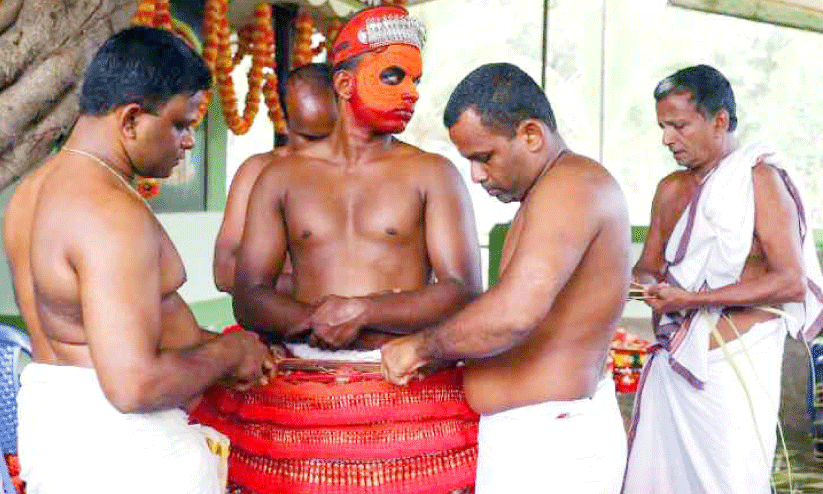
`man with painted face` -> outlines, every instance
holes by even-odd
[[[461,307],[481,291],[479,251],[468,193],[456,168],[446,159],[397,140],[392,134],[403,131],[412,116],[418,96],[416,85],[422,74],[422,27],[400,7],[380,7],[359,12],[342,29],[330,53],[339,117],[329,137],[295,151],[265,168],[253,186],[235,272],[234,305],[236,318],[244,327],[282,339],[297,357],[328,360],[345,358],[359,361],[355,368],[372,370],[330,380],[327,374],[320,375],[323,385],[290,375],[278,376],[267,386],[242,395],[218,390],[204,401],[196,416],[224,431],[232,441],[230,480],[257,493],[324,491],[324,486],[349,485],[349,492],[389,492],[402,494],[463,489],[473,484],[477,418],[463,398],[459,372],[449,368],[415,384],[412,390],[384,382],[378,370],[381,344],[437,322]],[[277,293],[275,282],[288,252],[293,265],[293,294]]]
[[[338,99],[339,118],[329,138],[300,150],[267,168],[258,179],[251,194],[245,230],[238,257],[234,304],[236,317],[243,326],[262,332],[273,332],[287,341],[303,341],[316,348],[374,350],[397,335],[407,334],[444,318],[476,295],[481,288],[479,254],[472,212],[466,189],[456,168],[448,160],[397,140],[391,134],[403,131],[413,113],[418,96],[416,85],[423,72],[420,52],[423,28],[400,7],[379,7],[358,13],[344,27],[332,47],[333,83]],[[294,297],[275,293],[274,283],[288,251],[294,266]]]

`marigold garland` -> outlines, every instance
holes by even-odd
[[[272,27],[272,6],[266,2],[260,2],[255,7],[253,24],[241,28],[238,33],[238,52],[232,57],[229,40],[230,30],[226,17],[228,10],[227,0],[207,0],[204,9],[204,29],[206,40],[204,51],[204,58],[214,72],[216,81],[223,105],[223,112],[228,128],[236,134],[243,134],[248,131],[258,111],[261,93],[269,109],[269,118],[273,121],[276,133],[286,133],[285,121],[277,92],[276,64],[274,58],[274,35]],[[242,116],[238,113],[236,96],[231,71],[247,53],[252,56],[252,65],[248,74],[248,91]]]
[[[311,64],[313,55],[311,46],[312,42],[312,35],[314,31],[314,20],[310,13],[305,9],[300,9],[295,22],[295,37],[292,61],[293,67],[299,67]]]

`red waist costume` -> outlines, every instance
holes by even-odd
[[[191,416],[194,421],[213,427],[230,437],[229,480],[236,492],[260,494],[288,493],[337,494],[443,494],[454,492],[470,492],[474,482],[477,451],[477,415],[466,403],[462,389],[462,375],[459,369],[444,370],[406,386],[398,386],[385,382],[379,373],[358,371],[345,367],[337,367],[332,371],[283,371],[267,385],[240,392],[225,386],[211,387]]]

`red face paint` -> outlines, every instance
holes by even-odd
[[[414,106],[418,98],[416,83],[422,73],[422,60],[418,49],[408,45],[396,44],[377,51],[366,53],[363,59],[358,65],[355,72],[355,88],[351,100],[352,109],[358,120],[377,132],[390,134],[402,132],[413,115]]]

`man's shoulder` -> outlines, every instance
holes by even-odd
[[[582,187],[588,190],[610,188],[617,186],[617,181],[603,165],[591,158],[571,152],[567,153],[560,157],[553,167],[538,180],[537,187],[550,188],[566,185],[570,187]]]
[[[595,160],[575,153],[567,153],[559,158],[558,162],[539,179],[528,194],[528,202],[553,207],[562,207],[569,208],[568,213],[573,209],[577,214],[603,212],[621,212],[625,205],[625,197],[619,184],[612,174],[601,164]]]
[[[677,170],[662,178],[658,184],[657,189],[657,196],[664,200],[679,196],[682,192],[692,188],[696,182],[695,176],[687,170]]]
[[[456,172],[458,168],[447,158],[440,154],[426,151],[416,146],[400,141],[396,141],[395,151],[391,159],[402,161],[403,165],[407,170],[412,169],[417,173],[427,173],[437,175],[435,176],[450,175]]]

